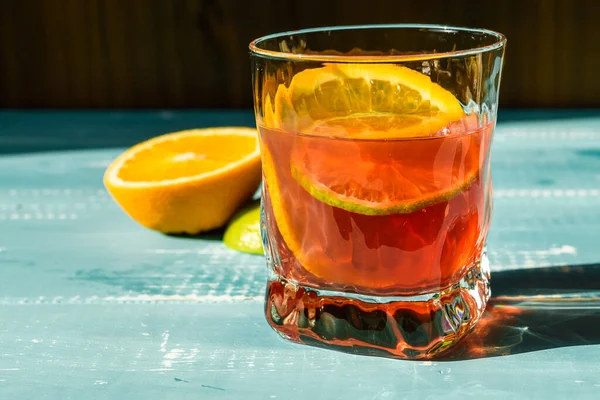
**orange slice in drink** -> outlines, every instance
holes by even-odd
[[[301,238],[297,237],[296,231],[293,226],[290,216],[293,211],[297,212],[299,207],[302,207],[302,204],[293,204],[289,204],[292,199],[282,193],[282,189],[275,167],[273,159],[267,147],[263,145],[262,152],[262,163],[263,167],[262,171],[265,179],[271,205],[278,230],[286,243],[290,251],[295,254],[300,254],[301,246]]]
[[[274,113],[271,117],[277,127],[290,131],[314,135],[376,139],[428,136],[438,132],[464,115],[461,105],[451,93],[432,81],[428,76],[403,66],[384,64],[328,64],[323,67],[305,70],[295,75],[288,88],[280,84],[274,100]],[[357,129],[345,130],[343,129],[362,126],[368,129]],[[330,130],[334,126],[338,128],[334,131]]]
[[[358,147],[354,141],[345,140],[330,146],[321,140],[314,140],[294,149],[291,160],[292,177],[313,197],[329,205],[355,213],[367,215],[385,215],[401,213],[411,213],[434,204],[453,198],[468,187],[477,178],[479,171],[479,145],[467,135],[450,139],[441,138],[407,141],[390,146],[386,142],[368,141]],[[451,152],[442,146],[452,146]]]

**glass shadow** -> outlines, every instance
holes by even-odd
[[[473,332],[440,360],[458,360],[509,355],[562,347],[600,344],[600,264],[564,266],[498,272],[492,273],[492,288],[493,296],[488,305],[486,311]]]

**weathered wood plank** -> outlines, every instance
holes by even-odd
[[[463,345],[481,351],[467,356],[501,355],[470,360],[407,362],[353,356],[289,344],[277,338],[264,321],[262,299],[266,274],[263,257],[233,253],[221,244],[218,233],[199,239],[170,238],[141,228],[122,213],[102,187],[101,179],[105,166],[126,146],[159,133],[197,126],[218,125],[230,120],[241,125],[253,125],[251,112],[170,112],[156,113],[113,112],[98,113],[0,112],[0,383],[0,399],[136,398],[295,399],[310,397],[318,399],[372,399],[483,396],[491,398],[527,398],[570,397],[592,398],[600,389],[600,348],[598,291],[589,292],[598,280],[600,253],[597,245],[600,217],[600,113],[503,113],[495,138],[493,160],[495,211],[488,245],[493,271],[492,285],[498,307],[489,311],[477,330]],[[588,301],[572,303],[517,302],[509,296],[537,294],[573,294],[587,297]]]

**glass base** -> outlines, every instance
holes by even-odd
[[[295,342],[357,354],[409,359],[429,359],[444,352],[466,335],[476,324],[483,312],[490,295],[488,260],[484,252],[480,261],[471,266],[457,283],[438,292],[409,297],[391,296],[379,297],[304,287],[281,276],[272,275],[267,285],[265,309],[267,321],[282,337]]]

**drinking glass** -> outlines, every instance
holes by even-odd
[[[261,229],[269,272],[265,304],[266,319],[274,330],[291,341],[356,353],[399,358],[429,358],[450,348],[473,328],[484,311],[490,292],[490,275],[485,245],[491,214],[490,146],[496,118],[505,37],[489,30],[427,25],[375,25],[319,28],[274,34],[257,39],[250,44],[256,121],[260,135],[263,172]]]

